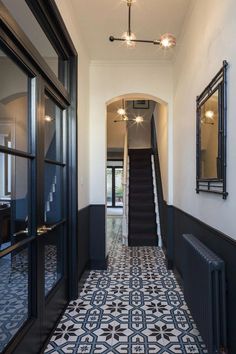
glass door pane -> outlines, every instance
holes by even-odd
[[[30,234],[28,230],[29,218],[29,182],[28,180],[30,172],[30,162],[28,159],[19,157],[12,155],[0,153],[0,251],[23,240]]]
[[[64,186],[65,178],[65,170],[66,166],[63,162],[64,145],[63,142],[64,127],[63,122],[63,110],[47,95],[45,95],[44,149],[44,227],[46,228],[46,232],[44,246],[44,273],[45,295],[48,295],[55,286],[63,277],[64,261],[66,249],[63,245],[65,241],[65,229],[64,225],[65,219],[65,198],[64,194],[65,190]]]
[[[29,82],[29,78],[13,61],[2,52],[0,46],[0,75],[1,79],[0,92],[0,145],[26,152],[30,152],[30,147],[28,135],[30,129],[28,117],[29,97],[28,99]]]
[[[123,187],[122,183],[123,173],[123,168],[115,168],[115,206],[118,207],[123,207]]]
[[[53,100],[46,96],[45,99],[45,129],[44,140],[45,158],[49,160],[57,161],[62,162],[63,158],[62,132],[63,114],[61,109],[55,104]]]
[[[26,322],[30,318],[29,305],[29,296],[30,292],[29,279],[29,251],[28,247],[22,247],[22,248],[14,251],[0,258],[0,272],[1,276],[0,287],[0,350],[1,353],[13,337]]]
[[[112,168],[107,168],[107,205],[108,207],[113,205],[112,200]]]

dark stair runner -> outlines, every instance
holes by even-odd
[[[129,246],[157,246],[158,242],[157,231],[154,197],[151,156],[152,152],[151,149],[129,149],[129,159],[130,163],[129,168]]]

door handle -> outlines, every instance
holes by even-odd
[[[56,227],[60,226],[60,225],[65,223],[65,220],[63,220],[53,225],[47,226],[48,225],[44,225],[40,227],[37,229],[37,233],[38,235],[42,235],[48,232],[53,231]]]
[[[53,227],[49,227],[45,225],[42,226],[37,229],[37,233],[38,235],[42,235],[48,232],[53,230]]]
[[[20,235],[27,234],[28,234],[28,229],[24,229],[26,230],[22,230],[17,232],[13,234],[13,237],[16,237]]]

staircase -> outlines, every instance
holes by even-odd
[[[157,246],[158,242],[156,218],[154,198],[152,167],[151,159],[152,149],[129,149],[129,156],[130,165],[129,170],[129,238],[129,246]]]

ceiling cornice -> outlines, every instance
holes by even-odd
[[[116,67],[120,67],[124,66],[125,67],[130,66],[134,67],[135,66],[146,66],[144,67],[150,66],[154,67],[167,66],[172,66],[173,62],[173,60],[119,60],[115,61],[111,60],[91,60],[90,62],[90,66],[93,67],[105,67],[109,66]]]

